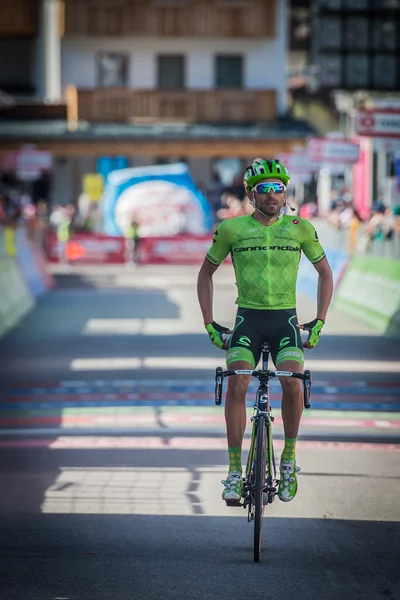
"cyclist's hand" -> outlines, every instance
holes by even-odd
[[[316,318],[314,320],[304,324],[298,326],[298,328],[308,331],[308,337],[305,343],[303,344],[305,348],[314,348],[317,344],[319,340],[323,326],[325,324],[323,320]]]
[[[223,327],[214,321],[211,323],[206,325],[205,327],[208,334],[212,343],[221,349],[226,349],[228,345],[231,332],[227,327]]]

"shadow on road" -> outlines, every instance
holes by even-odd
[[[215,465],[225,465],[227,453],[169,449],[169,436],[161,438],[165,449],[154,450],[145,436],[135,439],[142,449],[121,448],[124,442],[120,436],[108,439],[108,450],[98,428],[92,438],[46,436],[46,421],[42,421],[42,436],[20,438],[15,447],[2,447],[0,457],[0,597],[5,600],[115,600],[131,598],[139,600],[221,600],[244,597],[259,600],[267,598],[317,600],[399,599],[398,566],[400,523],[388,521],[310,518],[266,518],[263,562],[257,567],[252,562],[252,528],[242,510],[241,516],[212,516],[221,509],[220,488],[215,489]],[[213,370],[146,369],[121,371],[111,370],[70,372],[73,358],[166,357],[186,357],[215,357],[216,365],[223,362],[223,354],[211,346],[206,334],[151,335],[83,334],[88,321],[95,319],[179,319],[179,309],[161,289],[99,289],[96,282],[81,281],[63,279],[65,289],[50,292],[16,330],[0,341],[1,428],[9,425],[3,420],[15,417],[17,403],[23,406],[25,425],[33,414],[42,414],[49,419],[48,427],[62,426],[63,409],[44,404],[31,410],[23,389],[31,384],[59,385],[61,379],[85,379],[146,378],[158,383],[175,377],[213,379]],[[399,360],[399,340],[378,337],[326,336],[309,358],[370,360],[371,351],[377,360]],[[346,501],[355,512],[362,503],[369,503],[368,490],[380,483],[381,502],[390,500],[388,490],[395,477],[382,475],[374,468],[369,475],[356,473],[364,488]],[[398,374],[373,373],[373,360],[369,375],[376,381],[398,380]],[[22,390],[13,405],[5,390],[12,386]],[[312,470],[304,475],[329,480],[333,474]],[[356,372],[338,375],[342,379],[360,378]],[[350,483],[350,477],[343,473],[342,487]],[[81,442],[94,444],[90,449],[82,449]],[[346,506],[339,491],[338,505]],[[112,409],[112,399],[103,405]],[[376,509],[376,520],[382,517]]]
[[[71,600],[122,600],[129,598],[144,600],[206,599],[213,600],[246,597],[258,600],[273,597],[285,600],[296,598],[311,600],[399,599],[398,559],[400,532],[400,523],[311,519],[271,519],[264,522],[263,551],[260,564],[254,565],[252,558],[252,528],[245,519],[192,516],[188,517],[153,515],[48,515],[22,517],[17,521],[0,521],[2,540],[0,560],[0,589],[7,600],[55,600],[61,598]]]

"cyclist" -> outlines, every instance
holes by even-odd
[[[223,221],[215,230],[213,242],[199,272],[197,290],[206,330],[213,344],[227,350],[226,361],[229,369],[254,369],[259,362],[262,342],[269,341],[273,362],[279,370],[303,372],[304,357],[300,329],[308,329],[309,335],[303,347],[312,348],[318,343],[332,296],[333,285],[331,270],[315,229],[308,220],[284,214],[286,203],[286,188],[291,178],[285,166],[278,160],[257,158],[245,169],[244,182],[247,195],[255,211],[251,214]],[[242,488],[242,471],[241,448],[246,425],[245,396],[251,376],[238,375],[229,378],[225,408],[229,463],[228,475],[225,481],[222,499],[231,501],[240,500]],[[295,497],[297,490],[296,444],[303,406],[302,380],[282,377],[282,413],[285,441],[280,463],[280,480],[278,495],[281,500],[287,502]],[[238,289],[236,322],[233,331],[216,323],[213,318],[213,274],[230,252]],[[317,316],[312,321],[299,325],[296,312],[296,280],[302,251],[318,272]],[[229,343],[224,340],[231,333]]]

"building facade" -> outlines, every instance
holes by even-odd
[[[276,156],[304,143],[311,129],[289,117],[286,83],[288,6],[286,0],[61,0],[14,0],[12,12],[4,0],[0,30],[0,88],[12,102],[2,101],[0,130],[0,153],[4,154],[27,144],[52,152],[51,197],[63,203],[74,200],[81,187],[82,177],[86,172],[96,172],[98,159],[105,156],[124,157],[130,167],[184,159],[188,163],[195,179],[207,185],[212,178],[214,161],[229,157],[239,159],[243,164],[258,155]]]

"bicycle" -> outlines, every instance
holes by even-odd
[[[305,409],[310,409],[311,375],[310,370],[305,370],[303,374],[286,371],[273,371],[268,369],[268,360],[270,352],[270,344],[264,343],[262,347],[262,370],[224,370],[220,367],[216,368],[215,383],[215,405],[221,405],[224,378],[234,375],[250,375],[259,379],[259,385],[256,392],[256,402],[254,406],[255,413],[251,418],[252,426],[250,447],[247,462],[245,476],[243,480],[242,497],[241,501],[227,501],[227,506],[241,506],[248,509],[248,522],[254,521],[254,561],[259,563],[262,541],[262,523],[265,506],[273,502],[278,491],[279,481],[276,477],[276,469],[272,433],[272,424],[274,420],[271,411],[269,395],[269,380],[275,377],[291,377],[303,380],[304,405]]]

